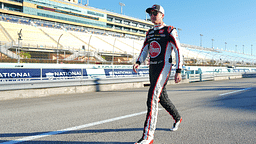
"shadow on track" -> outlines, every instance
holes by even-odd
[[[92,142],[80,141],[82,142],[76,141],[40,141],[36,141],[33,140],[29,141],[25,141],[21,143],[24,144],[61,144],[79,144],[83,143],[84,144],[132,144],[135,142]],[[143,128],[129,128],[125,129],[103,129],[85,130],[77,130],[61,133],[57,135],[61,135],[66,134],[64,135],[73,134],[80,134],[97,133],[104,133],[117,132],[134,131],[143,131]],[[12,137],[15,139],[14,137],[26,137],[38,135],[44,134],[50,132],[38,132],[34,133],[12,133],[0,134],[0,137],[1,139],[9,137],[9,138]],[[156,128],[156,131],[170,131],[169,129],[165,128]],[[5,140],[0,140],[0,143],[7,142],[9,142]],[[86,138],[85,139],[86,141]]]
[[[76,141],[78,142],[72,141],[28,141],[26,142],[22,142],[22,144],[134,144],[134,142],[88,142],[80,141],[82,142]],[[5,141],[0,141],[0,143],[4,142]]]
[[[256,104],[255,106],[256,100],[256,87],[252,87],[251,89],[235,93],[231,93],[223,96],[219,96],[216,98],[210,100],[210,103],[214,104],[212,105],[211,106],[223,108],[237,109],[238,110],[256,111]]]

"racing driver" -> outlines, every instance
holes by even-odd
[[[158,113],[158,101],[164,107],[169,114],[173,117],[174,121],[173,128],[172,126],[171,131],[176,131],[178,128],[178,126],[182,120],[182,118],[177,110],[168,97],[166,89],[166,84],[169,78],[172,66],[172,50],[174,50],[176,59],[176,67],[175,82],[177,83],[181,81],[181,70],[183,61],[182,56],[180,52],[180,44],[177,38],[177,31],[174,27],[165,25],[163,21],[164,15],[164,10],[162,6],[158,5],[154,5],[151,7],[146,9],[146,11],[150,16],[151,20],[154,24],[154,28],[150,29],[147,33],[141,52],[136,62],[133,66],[133,71],[137,73],[137,70],[140,64],[143,63],[148,55],[149,54],[150,58],[149,73],[150,83],[150,87],[148,92],[147,105],[147,112],[146,119],[144,125],[143,135],[141,139],[135,144],[152,144],[154,137],[154,132],[156,128],[157,117]]]

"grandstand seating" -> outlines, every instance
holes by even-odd
[[[8,39],[3,32],[3,31],[0,26],[0,43],[3,44],[10,41]]]
[[[81,40],[76,38],[74,35],[74,34],[67,32],[63,30],[51,28],[41,28],[44,32],[52,38],[53,38],[55,42],[58,42],[59,39],[59,44],[60,44],[59,48],[71,49],[74,50],[78,51],[82,49],[82,45],[86,45],[86,43],[85,42]]]
[[[0,23],[6,30],[15,42],[16,44],[18,40],[18,31],[19,33],[22,28],[22,42],[23,46],[27,46],[25,45],[28,44],[31,46],[38,47],[51,47],[56,45],[56,42],[55,42],[47,36],[39,29],[33,26],[26,25],[14,23],[2,22],[0,20]]]
[[[84,47],[84,50],[88,51],[88,44],[90,40],[90,36],[92,36],[87,33],[83,32],[72,31],[69,31],[69,33],[78,39],[83,42],[82,45],[78,46],[82,48]],[[90,44],[89,51],[97,51],[97,49],[93,46]]]
[[[190,59],[196,59],[196,58],[198,54],[197,53],[193,51],[188,49],[182,48],[181,50],[184,57]]]
[[[30,25],[30,20],[28,19],[20,18],[12,16],[1,16],[0,19],[1,20],[3,21],[15,23],[24,24]]]
[[[239,53],[231,52],[232,51],[216,50],[208,48],[197,47],[191,48],[186,47],[184,48],[186,49],[181,52],[188,51],[185,56],[186,58],[193,58],[193,56],[191,57],[192,53],[194,55],[194,59],[200,59],[204,61],[214,61],[217,63],[223,63],[236,65],[242,62],[247,62],[247,65],[251,65],[255,63],[256,59],[255,56],[247,55]]]
[[[136,57],[140,52],[143,44],[143,40],[139,40],[135,38],[126,38],[120,35],[111,33],[107,34],[107,33],[98,31],[86,30],[82,28],[65,26],[51,22],[47,22],[36,20],[37,21],[32,21],[29,19],[6,16],[0,15],[0,44],[11,42],[11,39],[13,40],[14,44],[18,44],[18,32],[22,29],[22,47],[44,48],[56,50],[58,41],[62,34],[61,40],[60,38],[58,49],[62,49],[69,50],[72,54],[75,51],[80,51],[79,55],[73,59],[85,60],[89,59],[85,56],[81,57],[83,51],[88,52],[88,50],[92,52],[111,54],[114,52],[116,55],[121,54],[126,54],[127,57],[119,58],[117,59],[123,61],[131,60],[128,55],[134,56]],[[255,56],[248,55],[227,51],[188,45],[182,43],[181,51],[185,60],[186,64],[196,63],[199,64],[205,64],[214,62],[216,64],[223,63],[235,65],[240,64],[255,64],[256,59]],[[5,37],[7,32],[11,38]]]
[[[117,38],[116,44],[119,45],[120,48],[125,52],[130,54],[137,53],[137,54],[140,53],[142,46],[144,41],[140,41],[136,40],[136,41],[132,39],[126,38],[119,38],[118,40]]]
[[[0,22],[16,43],[17,43],[18,36],[17,34],[22,28],[22,42],[23,46],[28,47],[36,47],[56,49],[58,40],[61,34],[62,36],[60,40],[58,48],[61,49],[66,49],[78,51],[82,50],[83,46],[88,51],[88,44],[90,40],[90,46],[89,50],[92,51],[102,52],[113,53],[113,47],[115,53],[128,54],[139,53],[142,45],[143,41],[136,40],[127,38],[115,37],[106,35],[106,33],[90,34],[78,29],[70,31],[72,29],[64,29],[55,28],[53,25],[40,23],[39,21],[35,22],[36,27],[31,25],[26,25],[14,23],[0,21]],[[11,22],[17,22],[21,20],[10,19],[15,20]],[[4,38],[3,41],[7,41]],[[113,45],[115,40],[115,46]],[[47,27],[40,27],[45,26]]]

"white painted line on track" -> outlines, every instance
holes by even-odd
[[[147,111],[143,111],[143,112],[136,113],[128,115],[118,117],[110,119],[100,121],[91,123],[78,126],[73,127],[60,130],[44,133],[38,135],[25,137],[23,138],[14,140],[1,143],[2,144],[12,144],[19,143],[27,141],[29,141],[45,137],[54,135],[63,133],[72,131],[85,128],[88,127],[89,127],[102,124],[111,122],[123,119],[132,117],[140,115],[147,113]],[[159,108],[159,110],[162,110],[162,108]]]
[[[252,88],[246,88],[244,89],[238,90],[226,93],[220,94],[218,95],[220,96],[229,95],[230,94],[239,92],[251,89]]]

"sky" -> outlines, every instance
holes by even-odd
[[[82,0],[83,5],[89,2],[89,6],[110,11],[121,14],[121,7],[118,2],[120,2],[126,5],[122,7],[123,14],[134,18],[145,19],[150,17],[145,12],[145,10],[155,4],[163,6],[165,13],[164,21],[166,24],[182,29],[179,33],[181,43],[200,46],[202,41],[202,47],[226,50],[230,51],[243,53],[251,55],[251,53],[256,56],[256,0],[175,0],[177,1],[171,0],[123,0]]]

